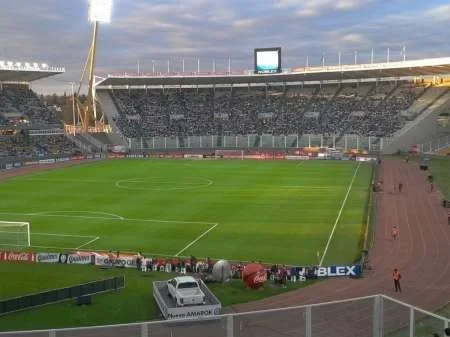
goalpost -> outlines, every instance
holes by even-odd
[[[0,221],[0,246],[26,247],[31,246],[30,227],[30,223],[26,222],[20,222]]]
[[[215,159],[239,159],[244,160],[244,150],[215,150]]]

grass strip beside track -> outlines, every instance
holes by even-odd
[[[126,288],[116,292],[93,296],[91,306],[77,306],[73,300],[26,311],[10,314],[0,317],[0,331],[60,328],[126,323],[145,321],[162,318],[152,296],[152,281],[170,279],[171,274],[155,272],[143,273],[133,269],[103,269],[93,266],[50,264],[28,264],[2,263],[0,267],[0,273],[2,277],[2,287],[0,287],[0,298],[10,298],[36,292],[112,277],[118,275],[126,275]],[[209,286],[224,306],[250,302],[310,285],[311,281],[291,284],[286,288],[268,284],[262,290],[250,291],[245,288],[242,280],[234,280],[228,284],[213,284]]]

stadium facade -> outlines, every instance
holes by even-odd
[[[113,73],[97,82],[96,92],[113,129],[119,136],[115,141],[131,148],[141,150],[201,148],[292,148],[310,146],[352,148],[360,148],[388,153],[409,149],[411,145],[424,143],[436,137],[445,135],[448,129],[437,127],[436,118],[449,107],[450,93],[446,84],[446,77],[450,72],[450,57],[409,61],[284,69],[281,74],[255,74],[251,71],[217,73]],[[335,120],[347,120],[339,125]]]

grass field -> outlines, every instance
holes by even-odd
[[[440,190],[444,196],[448,199],[450,199],[450,157],[432,157],[429,167],[432,173],[435,177],[436,183],[439,187]]]
[[[62,328],[95,325],[104,325],[126,323],[156,319],[161,319],[160,314],[152,295],[152,281],[167,280],[171,275],[164,273],[154,273],[142,274],[133,269],[100,269],[94,266],[73,265],[31,264],[27,265],[10,263],[2,263],[0,267],[0,274],[2,278],[2,285],[0,289],[0,298],[8,298],[20,296],[24,294],[73,285],[94,280],[99,280],[122,274],[126,277],[126,287],[118,292],[111,292],[93,297],[91,306],[76,306],[75,300],[71,300],[38,308],[10,314],[0,317],[0,331]],[[271,285],[257,291],[248,291],[240,280],[234,280],[228,284],[213,284],[209,286],[224,306],[257,300],[310,285],[312,281],[288,284],[287,288]]]
[[[197,161],[144,160],[108,161],[17,177],[0,183],[0,221],[31,221],[31,244],[35,250],[58,250],[77,249],[139,251],[152,255],[171,255],[222,258],[245,261],[254,260],[266,262],[294,264],[317,264],[316,252],[324,254],[323,264],[351,263],[356,257],[359,250],[371,170],[370,165],[351,162],[312,161],[308,162]],[[21,242],[10,242],[7,233],[2,233],[1,245],[21,244]]]
[[[208,161],[122,160],[102,162],[18,177],[0,182],[0,221],[31,221],[31,249],[38,251],[64,251],[72,249],[138,251],[155,254],[223,258],[237,260],[257,260],[301,265],[317,263],[316,251],[327,252],[323,259],[324,264],[352,263],[359,254],[364,223],[371,169],[370,165],[351,162],[300,162]],[[119,292],[94,296],[93,306],[80,308],[70,301],[0,317],[0,331],[11,330],[57,328],[132,322],[160,318],[152,296],[151,281],[170,278],[167,273],[152,273],[144,275],[134,270],[103,270],[93,266],[0,264],[2,279],[0,298],[9,298],[39,291],[101,279],[114,275],[126,275],[127,287]],[[210,287],[224,306],[256,300],[309,285],[310,282],[289,284],[287,289],[269,284],[260,291],[248,291],[239,279],[225,285],[214,284]],[[20,243],[11,239],[17,236],[1,232],[3,248]]]

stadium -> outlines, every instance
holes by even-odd
[[[347,64],[325,65],[283,66],[283,48],[254,48],[254,70],[233,70],[230,60],[225,70],[200,71],[192,71],[168,62],[167,72],[153,67],[152,71],[97,73],[95,67],[100,25],[111,20],[104,7],[99,10],[91,0],[89,16],[95,30],[78,90],[60,104],[53,104],[33,90],[35,83],[63,76],[68,69],[43,63],[0,61],[0,265],[2,284],[0,288],[0,336],[308,336],[444,336],[450,326],[450,216],[450,127],[450,57],[391,60],[359,62]],[[203,303],[189,305],[167,292],[171,285],[191,275],[204,296]],[[88,87],[85,98],[81,88],[87,81]],[[66,107],[70,118],[61,117]]]

